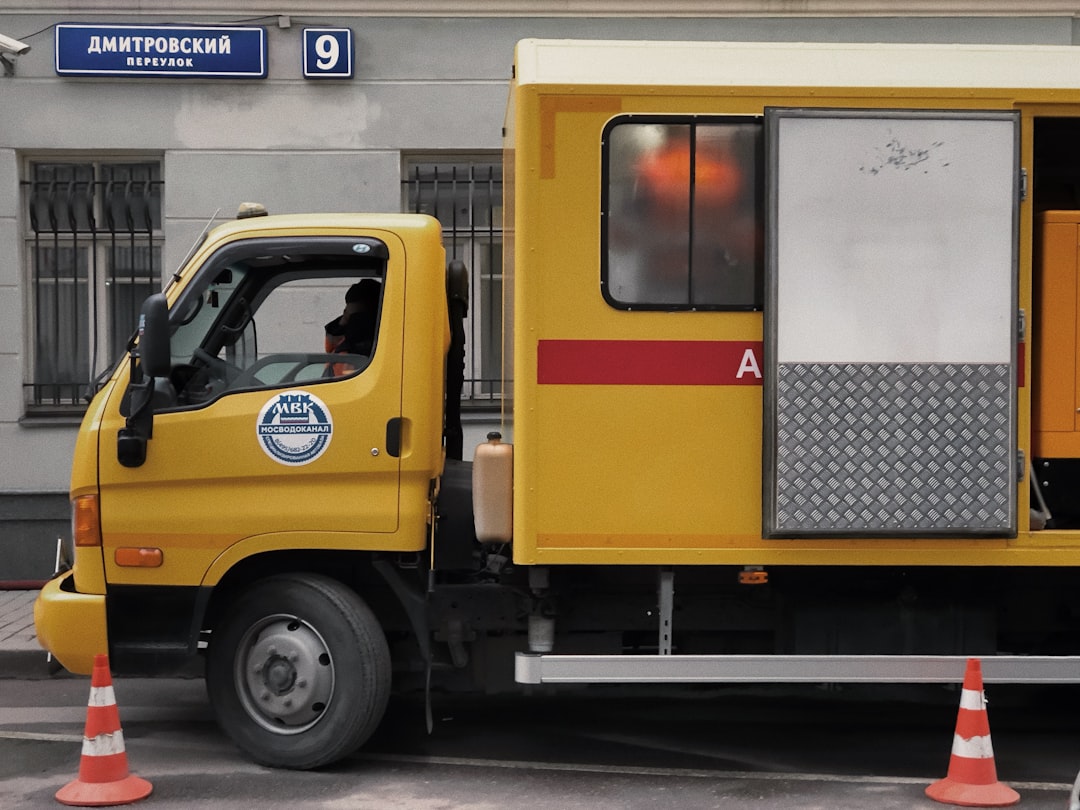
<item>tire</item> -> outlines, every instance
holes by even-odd
[[[391,670],[389,650],[377,618],[356,593],[336,580],[313,574],[280,575],[254,583],[231,604],[211,636],[206,671],[207,692],[220,726],[239,748],[257,763],[278,768],[309,769],[332,763],[354,752],[373,732],[383,716],[390,692]]]

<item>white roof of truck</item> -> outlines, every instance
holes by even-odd
[[[694,42],[557,40],[528,39],[517,43],[516,76],[518,84],[555,84],[677,86],[818,87],[1035,88],[1055,89],[1080,88],[1080,47],[1016,45],[829,43]]]

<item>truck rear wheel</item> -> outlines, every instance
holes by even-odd
[[[389,695],[391,676],[389,649],[377,619],[358,594],[334,579],[318,575],[296,574],[271,577],[254,584],[233,602],[212,634],[206,669],[207,690],[219,724],[241,750],[258,763],[275,767],[308,769],[331,763],[353,752],[370,736],[383,716]]]

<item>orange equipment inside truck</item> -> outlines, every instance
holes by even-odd
[[[214,229],[162,292],[147,300],[129,352],[91,402],[73,456],[73,564],[42,591],[35,609],[39,640],[71,671],[89,673],[94,654],[107,651],[119,672],[168,671],[203,655],[211,702],[223,728],[253,760],[280,767],[313,768],[351,753],[379,724],[390,689],[506,689],[555,683],[961,681],[968,656],[981,656],[987,681],[1080,682],[1080,284],[1080,51],[1067,47],[528,41],[518,43],[506,125],[505,264],[506,425],[467,462],[447,450],[458,404],[465,268],[446,268],[439,223],[422,215],[250,215]],[[379,291],[373,339],[348,355],[323,352],[323,325],[356,283]]]

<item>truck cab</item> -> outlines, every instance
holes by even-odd
[[[385,554],[415,555],[425,547],[435,491],[444,463],[442,444],[445,358],[449,344],[445,262],[439,223],[425,216],[344,216],[250,216],[214,229],[188,264],[162,293],[147,300],[131,353],[97,395],[78,439],[71,491],[75,517],[74,568],[48,585],[37,606],[38,636],[67,669],[88,673],[94,654],[108,649],[117,670],[144,671],[168,668],[196,652],[202,628],[236,606],[221,596],[245,582],[300,568],[340,571],[340,553],[374,548]],[[337,347],[351,289],[368,289],[367,311],[350,314],[367,332],[358,344]],[[314,636],[298,648],[303,659],[316,661],[326,650]]]

